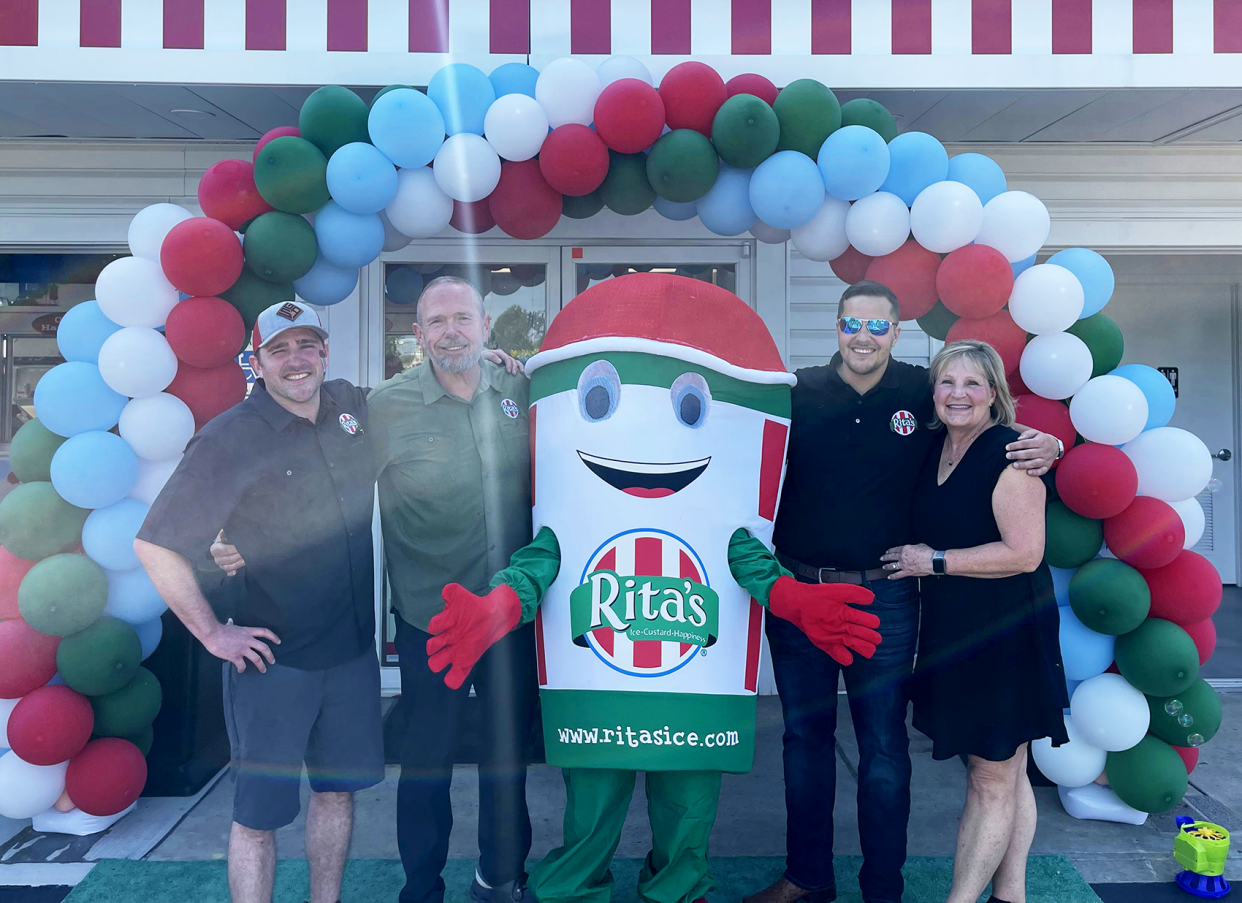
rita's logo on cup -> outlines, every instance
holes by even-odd
[[[343,413],[338,420],[343,431],[352,436],[359,432],[360,426],[356,418],[352,415],[347,413]]]
[[[906,436],[911,435],[917,428],[917,421],[912,413],[905,410],[900,410],[893,414],[890,420],[890,430],[899,435]]]

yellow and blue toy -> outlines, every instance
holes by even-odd
[[[1182,890],[1196,897],[1207,899],[1219,899],[1228,894],[1231,888],[1223,873],[1229,848],[1229,833],[1222,826],[1181,816],[1176,819],[1178,831],[1174,844],[1174,859],[1186,869],[1178,873],[1174,881]]]

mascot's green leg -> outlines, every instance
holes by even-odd
[[[564,816],[562,845],[548,854],[532,871],[528,884],[540,903],[609,903],[614,882],[610,866],[618,844],[634,788],[635,772],[605,769],[567,769],[563,771],[567,796]]]
[[[690,903],[706,895],[714,885],[708,866],[708,842],[716,818],[721,779],[720,772],[692,771],[648,772],[645,777],[649,819],[653,838],[653,847],[639,875],[638,896],[644,903]]]

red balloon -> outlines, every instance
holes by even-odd
[[[1175,560],[1182,551],[1185,540],[1185,525],[1177,513],[1169,504],[1151,497],[1139,496],[1119,514],[1105,520],[1103,526],[1104,540],[1109,549],[1117,558],[1139,569],[1161,569]],[[1154,597],[1151,617],[1167,618],[1164,614],[1156,613]],[[1219,602],[1220,580],[1213,569],[1218,591]],[[1188,620],[1201,620],[1212,613],[1208,613]]]
[[[454,210],[449,224],[459,231],[466,234],[479,234],[487,231],[496,225],[490,211],[488,198],[473,202],[454,201]]]
[[[165,328],[165,336],[178,359],[194,367],[207,368],[222,366],[234,358],[245,345],[246,339],[244,321],[237,309],[227,302],[217,297],[197,297],[187,299],[174,306],[168,316]]]
[[[848,285],[864,280],[868,268],[873,258],[863,254],[850,245],[840,256],[830,261],[830,267],[835,275]]]
[[[546,181],[537,162],[533,160],[521,161],[504,161],[499,182],[489,197],[489,209],[497,225],[511,237],[528,240],[545,236],[560,219],[563,203],[561,194]]]
[[[666,113],[666,122],[670,129],[689,128],[700,132],[710,138],[712,124],[716,113],[728,97],[723,80],[716,71],[704,63],[696,61],[687,61],[675,66],[666,73],[659,86],[659,94],[663,102]]]
[[[1214,653],[1217,641],[1217,632],[1214,622],[1210,617],[1201,621],[1181,626],[1195,643],[1199,658],[1200,666],[1204,665]]]
[[[198,368],[181,361],[177,373],[172,382],[164,391],[181,399],[190,409],[194,416],[197,429],[221,413],[244,400],[246,393],[246,376],[240,365],[234,359],[220,366],[209,368]]]
[[[961,318],[950,327],[946,337],[947,343],[969,339],[983,341],[991,345],[1001,357],[1007,375],[1017,370],[1027,339],[1027,333],[1017,325],[1007,310],[1002,310],[987,317],[976,319]]]
[[[1060,463],[1056,473],[1056,486],[1059,497],[1071,510],[1087,518],[1102,520],[1120,514],[1132,503],[1137,493],[1138,477],[1134,464],[1126,454],[1114,446],[1095,443],[1086,443],[1070,448]]]
[[[1179,755],[1182,759],[1187,770],[1188,774],[1193,772],[1198,763],[1200,750],[1198,747],[1180,747],[1174,746],[1173,748]]]
[[[253,162],[241,160],[225,160],[217,163],[206,170],[198,186],[198,197],[200,206],[206,216],[223,222],[232,230],[239,231],[254,218],[273,209],[260,195],[255,185]]]
[[[746,73],[734,77],[725,84],[727,96],[731,97],[740,94],[749,94],[760,98],[770,105],[774,103],[779,91],[772,81],[761,75],[750,73]]]
[[[539,154],[539,169],[549,185],[562,194],[575,197],[589,194],[599,188],[607,174],[610,160],[608,149],[598,134],[587,126],[579,124],[566,124],[552,130],[544,141]]]
[[[653,144],[662,135],[665,119],[665,107],[660,95],[652,86],[638,79],[624,78],[611,83],[602,90],[597,100],[594,111],[595,130],[606,146],[618,152],[629,154],[642,152]]]
[[[297,137],[301,136],[300,129],[295,126],[282,126],[270,130],[259,139],[256,144],[253,155],[252,162],[257,160],[264,146],[269,142],[279,137],[290,136]]]
[[[20,618],[17,596],[18,588],[26,573],[34,566],[35,562],[17,558],[0,545],[0,620]]]
[[[1068,407],[1059,401],[1048,399],[1032,394],[1025,394],[1015,397],[1017,412],[1015,421],[1025,427],[1050,434],[1061,440],[1066,449],[1072,448],[1076,439],[1076,432],[1071,420]]]
[[[1014,276],[1011,264],[1000,252],[986,245],[967,245],[952,252],[945,257],[937,273],[936,285],[940,300],[951,311],[962,317],[978,319],[992,315],[1003,308],[1008,301],[1014,285]]]
[[[1007,375],[1007,379],[1011,394],[1015,399],[1022,395],[1029,395],[1033,394],[1023,381],[1020,374],[1020,369],[1016,369]]]
[[[864,279],[877,282],[890,288],[897,296],[900,308],[900,318],[904,321],[914,320],[926,314],[934,307],[936,300],[936,274],[941,262],[939,255],[922,247],[913,239],[908,239],[899,249],[887,255],[872,259],[866,271]]]
[[[241,274],[244,261],[241,243],[230,227],[221,221],[207,217],[194,217],[178,224],[169,231],[161,247],[160,263],[166,277],[179,291],[196,296],[214,296],[230,288]]]
[[[66,791],[75,806],[91,816],[104,817],[123,811],[139,797],[147,779],[147,762],[138,747],[128,740],[110,737],[92,740],[69,763],[66,774]]]
[[[1151,592],[1152,600],[1150,616],[1172,621],[1180,626],[1193,625],[1212,617],[1221,604],[1223,589],[1220,577],[1214,566],[1203,556],[1188,549],[1179,553],[1170,563],[1162,567],[1141,570]]]
[[[12,711],[8,724],[8,737],[11,747],[21,759],[34,765],[47,766],[66,761],[79,753],[90,739],[94,723],[94,711],[88,698],[66,686],[44,686],[33,690],[21,699]]]
[[[4,663],[0,670],[0,698],[13,699],[22,697],[51,680],[57,671],[56,654],[61,638],[40,633],[19,618],[0,622],[0,662]]]

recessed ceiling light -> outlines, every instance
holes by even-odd
[[[208,111],[193,109],[175,109],[170,111],[170,114],[188,120],[201,120],[214,118],[214,114]]]

